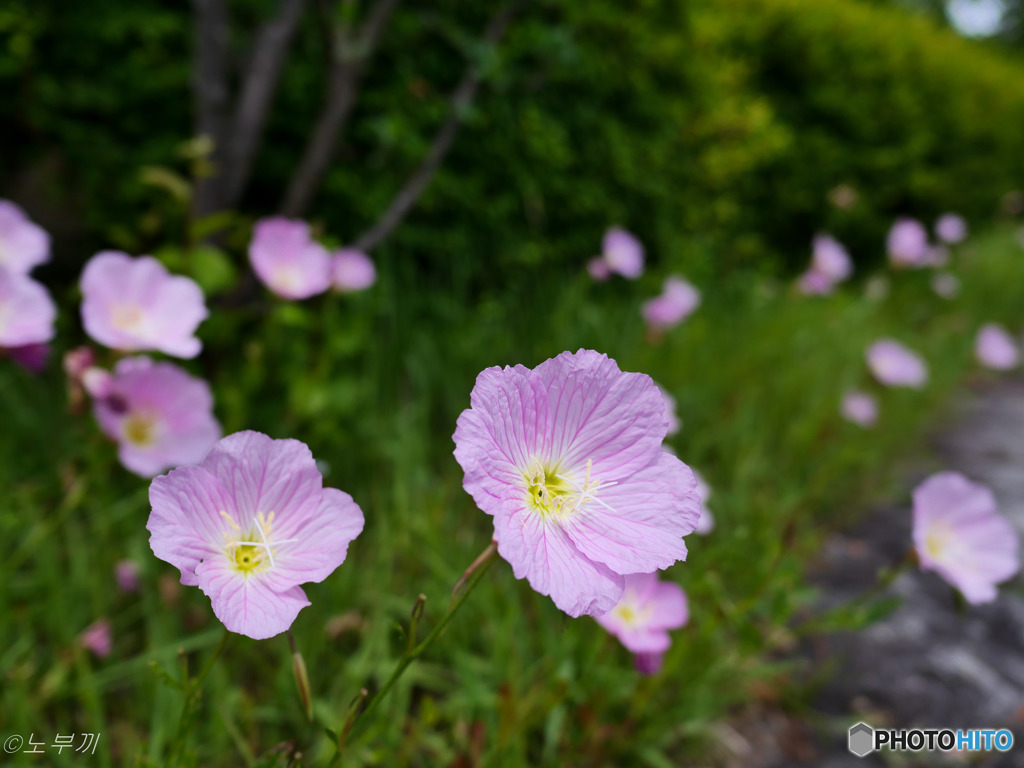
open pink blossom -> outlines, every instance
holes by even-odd
[[[843,397],[841,402],[840,411],[844,419],[865,428],[875,425],[878,418],[878,403],[876,398],[870,394],[862,391],[848,391]]]
[[[835,283],[849,278],[853,271],[852,261],[844,246],[828,234],[819,234],[814,239],[812,245],[812,270],[829,278]]]
[[[661,332],[676,326],[688,318],[701,304],[701,295],[698,289],[681,277],[672,274],[664,281],[662,294],[644,303],[641,310],[644,320],[652,328]]]
[[[1016,367],[1019,362],[1019,350],[1012,336],[1000,324],[990,323],[981,328],[976,338],[975,349],[975,356],[982,365],[995,370],[1008,370]]]
[[[887,249],[891,263],[895,266],[902,267],[917,267],[924,266],[928,253],[929,244],[927,230],[918,220],[907,218],[901,218],[896,220],[889,232],[887,240]]]
[[[645,674],[654,674],[660,670],[663,655],[672,643],[667,630],[681,628],[688,622],[688,603],[684,591],[676,584],[659,580],[657,572],[625,575],[625,584],[621,599],[611,610],[595,618],[605,629],[618,638],[625,648],[637,655],[637,670]]]
[[[117,365],[103,390],[91,389],[92,394],[102,394],[94,402],[95,415],[104,433],[119,444],[119,459],[126,468],[142,477],[151,477],[169,468],[201,461],[221,435],[221,429],[212,412],[213,400],[209,387],[205,381],[192,376],[176,365],[168,362],[155,363],[146,357],[123,358]]]
[[[512,566],[516,578],[526,578],[537,592],[551,596],[557,606],[571,616],[602,614],[621,599],[624,574],[656,571],[686,557],[683,537],[693,531],[701,514],[692,471],[661,447],[669,424],[663,397],[648,375],[621,372],[614,360],[591,350],[574,352],[566,352],[534,368],[488,368],[479,374],[471,396],[471,407],[460,414],[455,435],[455,457],[465,472],[464,486],[484,512],[493,516],[498,551]]]
[[[194,335],[199,325],[208,315],[203,292],[191,278],[171,275],[159,261],[149,256],[134,258],[120,252],[108,251],[96,254],[86,265],[81,278],[83,324],[87,333],[97,342],[113,349],[124,351],[157,350],[176,357],[193,358],[200,352],[202,344]]]
[[[960,281],[956,276],[946,272],[934,274],[931,282],[932,289],[940,298],[949,299],[955,298],[959,293],[960,289]]]
[[[78,641],[81,646],[90,651],[98,657],[102,658],[108,656],[112,649],[112,631],[109,619],[102,618],[96,621],[84,630],[78,637]]]
[[[56,315],[56,307],[45,287],[29,277],[0,267],[0,347],[17,347],[48,342],[53,338]]]
[[[617,227],[611,227],[606,233],[603,240],[602,256],[610,271],[631,279],[639,277],[643,273],[645,255],[643,246],[635,236],[623,229]]]
[[[934,571],[962,593],[969,603],[976,604],[992,601],[997,595],[996,585],[1014,575],[1019,569],[1017,532],[1007,520],[998,514],[996,501],[989,488],[973,483],[956,472],[943,472],[931,476],[915,489],[913,496],[913,540],[922,569]]]
[[[692,469],[695,478],[696,486],[696,490],[701,506],[701,514],[694,532],[699,535],[707,535],[713,531],[715,524],[714,517],[707,505],[707,503],[713,491],[700,473],[696,469]]]
[[[867,363],[874,377],[881,383],[888,386],[919,388],[925,384],[928,375],[925,363],[919,356],[897,341],[887,338],[876,341],[867,350]]]
[[[19,274],[26,275],[36,266],[47,261],[50,256],[50,237],[44,230],[30,220],[20,207],[8,200],[0,200],[0,267]]]
[[[340,249],[333,256],[331,262],[331,269],[332,285],[336,291],[351,292],[364,290],[372,286],[376,281],[376,270],[373,262],[365,253],[354,249]]]
[[[965,220],[961,216],[952,213],[948,213],[939,217],[935,225],[935,232],[939,239],[946,243],[953,244],[959,243],[966,239],[967,235],[967,225]]]
[[[325,580],[345,559],[348,546],[364,528],[363,512],[347,493],[322,486],[322,477],[307,445],[292,439],[274,440],[259,432],[244,431],[222,438],[198,466],[184,467],[154,479],[149,489],[152,512],[147,525],[153,554],[180,569],[182,584],[199,586],[211,599],[213,611],[228,630],[261,640],[288,630],[300,610],[310,604],[300,584]]]
[[[304,221],[273,217],[257,221],[249,248],[250,261],[257,276],[266,287],[279,296],[288,299],[304,299],[325,292],[331,285],[331,258],[326,248],[311,238],[310,225]]]

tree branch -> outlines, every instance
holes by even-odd
[[[223,146],[226,133],[226,111],[229,99],[228,56],[228,15],[225,0],[193,0],[195,12],[195,68],[192,82],[195,101],[195,133],[200,136],[206,135],[213,141],[214,149],[211,161],[214,167],[213,175],[202,180],[198,186],[194,203],[196,215],[201,216],[218,209],[222,188]]]
[[[280,10],[277,16],[264,24],[253,42],[248,72],[239,97],[230,137],[224,136],[224,173],[223,204],[228,208],[236,206],[247,184],[278,83],[286,55],[305,4],[306,0],[281,0]]]
[[[452,97],[448,116],[436,135],[422,162],[399,191],[388,208],[376,223],[356,240],[354,247],[368,252],[386,238],[409,212],[423,192],[449,150],[481,83],[486,53],[482,53],[468,64],[464,74]],[[483,40],[486,50],[496,48],[518,7],[518,3],[511,3],[497,12],[486,28]]]
[[[359,32],[353,40],[344,30],[335,39],[332,61],[324,103],[308,142],[302,159],[291,179],[281,211],[287,216],[298,216],[303,214],[313,199],[331,163],[339,136],[352,110],[365,67],[375,51],[380,37],[399,0],[376,0]]]

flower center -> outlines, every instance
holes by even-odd
[[[114,307],[112,314],[112,319],[114,326],[123,331],[131,331],[136,330],[141,323],[144,315],[138,305],[132,304],[121,304]]]
[[[226,511],[221,510],[220,514],[228,523],[231,529],[224,532],[226,540],[225,551],[233,567],[244,575],[265,570],[275,566],[275,548],[282,544],[296,541],[296,539],[279,539],[272,542],[271,535],[275,512],[272,511],[267,515],[260,511],[253,519],[254,528],[243,535],[241,527]]]
[[[535,457],[531,457],[529,465],[523,474],[528,504],[544,518],[563,519],[580,512],[589,500],[607,507],[605,503],[596,498],[597,488],[614,486],[616,482],[604,483],[591,479],[592,460],[588,460],[582,486],[560,472],[558,466],[552,467],[545,466]]]
[[[142,414],[133,413],[126,417],[124,421],[124,434],[126,439],[130,442],[140,447],[145,447],[151,445],[155,442],[156,420],[152,417]]]
[[[924,549],[928,556],[935,560],[941,560],[945,550],[952,537],[952,533],[946,526],[938,526],[929,531],[925,536]]]

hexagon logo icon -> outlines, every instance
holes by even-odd
[[[850,728],[848,734],[848,748],[850,752],[859,757],[863,757],[874,751],[873,742],[873,728],[865,723],[859,722]]]

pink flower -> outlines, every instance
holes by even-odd
[[[950,253],[948,247],[944,245],[939,245],[931,246],[927,248],[925,255],[919,263],[920,266],[939,268],[945,267],[949,264],[950,258]]]
[[[274,217],[257,221],[249,248],[250,261],[257,276],[266,287],[279,296],[288,299],[305,299],[324,292],[331,286],[331,258],[326,248],[312,239],[309,224],[303,221]]]
[[[332,285],[337,291],[348,292],[360,291],[371,287],[376,281],[376,270],[374,264],[366,254],[354,249],[340,249],[332,258],[331,265]]]
[[[126,468],[142,477],[151,477],[171,467],[200,462],[221,435],[221,428],[212,413],[213,402],[209,387],[205,382],[190,375],[176,365],[168,362],[155,363],[145,356],[120,360],[106,386],[98,389],[90,387],[92,393],[100,393],[94,404],[95,415],[103,432],[119,444],[118,458]]]
[[[0,267],[21,275],[28,275],[35,266],[47,261],[50,256],[50,237],[44,230],[30,220],[19,206],[7,200],[0,200]]]
[[[881,383],[887,386],[897,386],[915,388],[921,388],[927,380],[927,368],[922,359],[897,341],[890,339],[881,339],[872,344],[867,351],[867,363],[874,377]]]
[[[928,237],[926,229],[919,221],[908,218],[901,218],[896,220],[889,232],[887,240],[887,248],[890,260],[894,266],[903,267],[916,267],[923,266],[928,250]]]
[[[141,587],[139,573],[139,569],[136,563],[130,560],[120,560],[115,567],[115,575],[118,586],[121,591],[127,593],[138,592]]]
[[[969,603],[977,604],[992,601],[997,593],[995,585],[1013,576],[1019,570],[1017,533],[1009,522],[998,514],[995,498],[988,488],[971,482],[957,472],[943,472],[931,476],[914,490],[913,539],[922,569],[935,571],[950,584],[961,591]]]
[[[9,271],[0,266],[0,347],[16,347],[47,342],[53,338],[56,307],[48,292],[42,285],[25,275]]]
[[[669,392],[659,385],[656,385],[664,400],[668,422],[667,437],[678,433],[681,428],[682,424],[677,415],[677,406],[675,398]]]
[[[812,271],[816,272],[827,277],[834,283],[847,279],[853,273],[853,266],[850,256],[842,244],[827,234],[819,234],[814,239],[812,245]]]
[[[602,257],[607,264],[609,270],[630,279],[634,279],[642,275],[644,264],[644,249],[641,243],[630,233],[618,227],[611,227],[606,233],[603,240]]]
[[[951,299],[958,295],[960,288],[960,282],[957,277],[949,273],[938,273],[932,278],[931,283],[932,290],[939,296],[946,299]]]
[[[101,658],[108,656],[112,649],[112,633],[110,621],[103,618],[98,620],[85,629],[78,637],[79,644]]]
[[[611,271],[607,261],[601,256],[591,259],[587,264],[587,270],[593,280],[600,282],[604,282],[610,277]]]
[[[41,373],[46,367],[51,350],[49,343],[37,343],[9,348],[5,351],[9,357],[24,368],[34,373]]]
[[[877,422],[878,414],[878,404],[875,397],[862,391],[850,391],[843,396],[840,410],[844,419],[865,428],[873,426]]]
[[[701,506],[701,514],[694,532],[700,535],[707,535],[714,529],[715,523],[711,510],[708,508],[706,503],[712,494],[712,490],[703,477],[696,469],[692,469],[696,483],[696,490]]]
[[[637,670],[645,674],[654,674],[660,669],[662,657],[672,643],[667,630],[683,627],[688,621],[688,605],[685,592],[675,583],[659,581],[657,573],[640,573],[625,576],[625,584],[621,600],[609,611],[595,618],[608,631],[619,639],[623,646],[637,655]]]
[[[664,398],[647,375],[621,372],[613,359],[593,351],[581,350],[551,359],[531,370],[522,366],[485,369],[478,377],[471,396],[471,407],[460,415],[455,435],[455,457],[465,472],[464,486],[484,512],[493,516],[498,551],[512,566],[516,578],[526,578],[537,592],[551,596],[557,606],[571,616],[604,614],[622,597],[624,574],[656,571],[686,557],[683,536],[693,531],[701,514],[692,471],[661,447],[668,425]]]
[[[173,356],[185,358],[195,357],[201,351],[202,344],[194,335],[198,326],[208,315],[202,291],[193,280],[182,276],[172,276],[159,261],[149,256],[134,258],[119,252],[107,251],[96,254],[86,265],[81,278],[83,324],[87,333],[96,341],[108,347],[123,351],[157,350]]]
[[[644,303],[641,310],[644,319],[650,327],[660,331],[668,330],[684,321],[700,306],[701,298],[700,291],[683,278],[673,275],[666,278],[661,295]]]
[[[184,467],[154,479],[150,487],[151,515],[147,525],[153,554],[180,569],[182,584],[196,585],[211,598],[214,613],[227,629],[259,640],[287,631],[302,608],[310,604],[300,584],[325,580],[345,559],[348,545],[363,530],[363,513],[349,495],[339,490],[322,487],[322,477],[307,446],[296,440],[274,440],[258,432],[246,431],[231,435],[218,442],[199,466]]]
[[[975,353],[977,360],[986,367],[997,370],[1008,370],[1016,367],[1019,362],[1019,351],[1013,337],[1001,326],[991,322],[981,328],[976,338]]]
[[[801,275],[797,282],[797,286],[800,292],[805,295],[828,295],[835,289],[835,283],[827,275],[817,272],[812,269],[805,272]]]
[[[938,238],[947,243],[952,244],[956,244],[961,242],[967,238],[967,226],[965,221],[961,216],[952,213],[948,213],[939,217],[935,225],[935,231]]]

